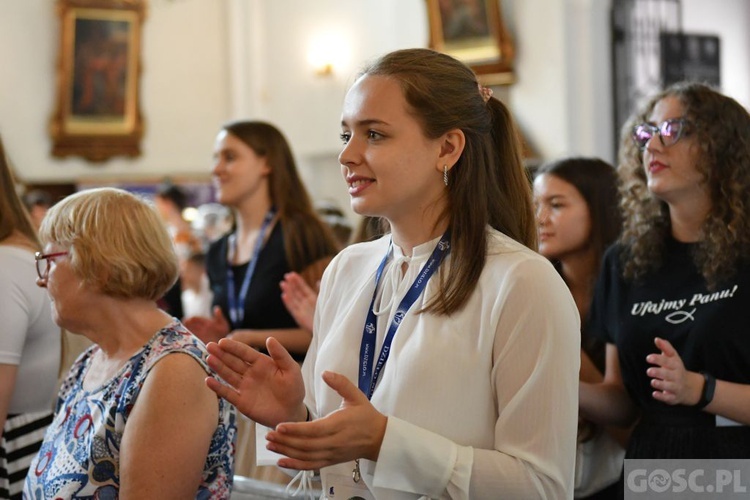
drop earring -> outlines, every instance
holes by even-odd
[[[443,174],[443,179],[445,186],[448,186],[448,172],[447,165],[444,165]]]

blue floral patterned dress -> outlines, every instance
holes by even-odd
[[[24,487],[24,499],[118,499],[120,482],[119,471],[120,445],[126,423],[146,378],[157,361],[167,354],[178,353],[191,355],[209,373],[213,373],[205,362],[207,352],[202,342],[191,334],[182,324],[176,321],[157,332],[141,350],[131,357],[118,374],[97,389],[90,391],[83,390],[82,384],[92,357],[99,348],[95,345],[82,354],[73,365],[61,387],[53,422],[48,428],[42,447],[31,465]],[[225,499],[230,497],[233,473],[234,447],[236,428],[234,408],[221,398],[219,403],[219,418],[209,449],[196,499]]]

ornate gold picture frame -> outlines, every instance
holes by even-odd
[[[514,49],[511,38],[504,25],[500,9],[499,0],[427,0],[430,30],[430,47],[453,56],[470,66],[478,76],[484,85],[500,85],[513,83],[515,79],[513,71]]]
[[[53,143],[52,154],[57,157],[80,156],[94,162],[104,161],[114,156],[140,156],[140,142],[143,132],[143,122],[139,102],[141,31],[145,15],[145,0],[58,0],[57,5],[61,34],[57,66],[57,90],[56,107],[50,123],[50,131]]]

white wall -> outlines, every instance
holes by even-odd
[[[571,155],[597,156],[609,161],[615,160],[612,128],[612,96],[609,13],[611,0],[514,0],[508,22],[512,23],[517,51],[516,72],[519,80],[510,88],[510,104],[523,130],[543,161]]]
[[[750,109],[750,0],[714,0],[710,2],[702,0],[682,0],[683,10],[683,28],[685,32],[699,34],[718,35],[721,41],[721,71],[722,91]]]
[[[425,7],[421,1],[387,0],[370,1],[358,0],[347,2],[343,9],[340,0],[317,0],[313,2],[301,2],[297,0],[274,0],[265,3],[266,35],[263,40],[266,78],[264,93],[268,114],[289,136],[297,153],[303,156],[338,151],[340,147],[340,108],[346,89],[365,60],[395,49],[416,46],[426,46],[428,39]],[[342,66],[335,69],[335,73],[327,78],[315,75],[307,60],[307,47],[315,38],[325,34],[340,35],[342,42],[336,54],[346,56]],[[414,20],[406,29],[398,20],[403,17]]]
[[[566,39],[564,23],[565,13],[563,0],[514,0],[512,17],[505,21],[511,25],[516,49],[516,60],[515,69],[517,81],[509,91],[510,105],[523,132],[539,155],[548,157],[566,150],[568,143],[568,128],[565,120],[568,110],[566,99],[568,88],[566,62]]]
[[[288,138],[296,156],[302,177],[315,198],[334,201],[351,215],[348,196],[341,176],[337,155],[341,148],[340,133],[340,109],[347,89],[365,60],[399,48],[427,46],[428,40],[426,4],[423,0],[352,0],[344,8],[339,0],[318,0],[311,2],[300,0],[233,0],[231,4],[231,36],[236,51],[230,65],[233,85],[232,116],[237,117],[268,120],[278,126]],[[308,60],[308,47],[322,36],[340,37],[341,41],[334,52],[341,60],[331,76],[316,75]]]
[[[0,60],[3,68],[0,83],[0,132],[19,173],[29,182],[53,182],[191,175],[207,178],[213,140],[219,125],[230,118],[257,118],[272,121],[286,133],[300,162],[301,170],[314,195],[348,203],[341,183],[337,161],[340,105],[354,74],[365,60],[400,47],[426,46],[428,38],[426,0],[352,0],[346,4],[333,0],[151,0],[143,37],[142,109],[146,120],[142,157],[133,160],[117,158],[95,166],[77,158],[53,159],[47,125],[54,106],[58,27],[53,0],[4,1],[0,18]],[[502,0],[506,22],[515,39],[517,83],[503,93],[526,134],[544,160],[571,154],[595,155],[613,161],[611,105],[609,10],[611,0]],[[750,2],[746,0],[683,0],[685,29],[689,31],[719,33],[722,38],[722,76],[725,91],[747,106],[750,102]],[[322,33],[337,33],[344,39],[337,50],[346,60],[331,77],[315,76],[307,61],[307,45]]]
[[[614,163],[616,156],[616,147],[612,130],[613,114],[612,98],[610,9],[613,0],[502,0],[516,40],[518,82],[510,88],[510,104],[520,124],[544,160],[571,155],[592,155]],[[721,74],[723,91],[750,109],[750,0],[683,0],[683,29],[689,33],[717,34],[722,39]]]
[[[614,162],[615,152],[614,135],[611,131],[613,120],[613,111],[612,78],[611,74],[612,60],[610,17],[611,0],[566,0],[567,30],[565,62],[568,77],[566,122],[568,130],[567,154],[593,156],[599,157],[607,161]]]
[[[8,152],[20,176],[27,182],[67,182],[86,179],[154,177],[175,172],[203,174],[206,170],[217,125],[228,116],[227,45],[225,36],[226,6],[224,1],[182,0],[178,2],[153,1],[143,28],[141,104],[145,120],[145,133],[142,143],[143,155],[136,159],[116,158],[102,164],[90,164],[79,158],[54,159],[50,156],[51,144],[47,128],[54,107],[55,91],[55,74],[59,29],[54,3],[50,0],[23,0],[3,3],[0,19],[0,58],[3,75],[0,79],[0,130]]]

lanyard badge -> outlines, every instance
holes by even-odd
[[[371,399],[382,370],[388,359],[393,339],[406,314],[415,302],[444,258],[450,251],[450,229],[442,236],[428,260],[404,297],[399,304],[396,312],[389,326],[376,364],[373,370],[371,366],[374,355],[377,327],[377,317],[374,311],[374,305],[383,271],[391,253],[392,241],[376,272],[375,287],[363,331],[361,345],[358,384],[360,390]],[[352,479],[354,483],[360,483],[361,477],[359,459],[355,459],[355,466],[352,472]]]
[[[374,312],[374,305],[383,271],[391,253],[392,241],[377,270],[375,280],[375,288],[365,324],[363,329],[360,356],[358,387],[370,399],[373,393],[382,369],[387,361],[393,339],[405,315],[421,294],[427,283],[444,258],[450,251],[450,229],[441,238],[424,266],[406,294],[399,304],[396,312],[389,326],[376,365],[371,368],[374,355],[377,325],[377,317]]]
[[[275,209],[272,207],[265,215],[262,225],[256,240],[251,258],[244,276],[242,284],[238,296],[235,291],[235,282],[231,262],[227,261],[227,284],[228,306],[230,319],[233,329],[238,328],[244,319],[245,307],[245,301],[258,259],[261,250],[265,239],[265,235],[276,213]],[[236,251],[236,241],[233,234],[230,238],[230,247],[233,243]]]

